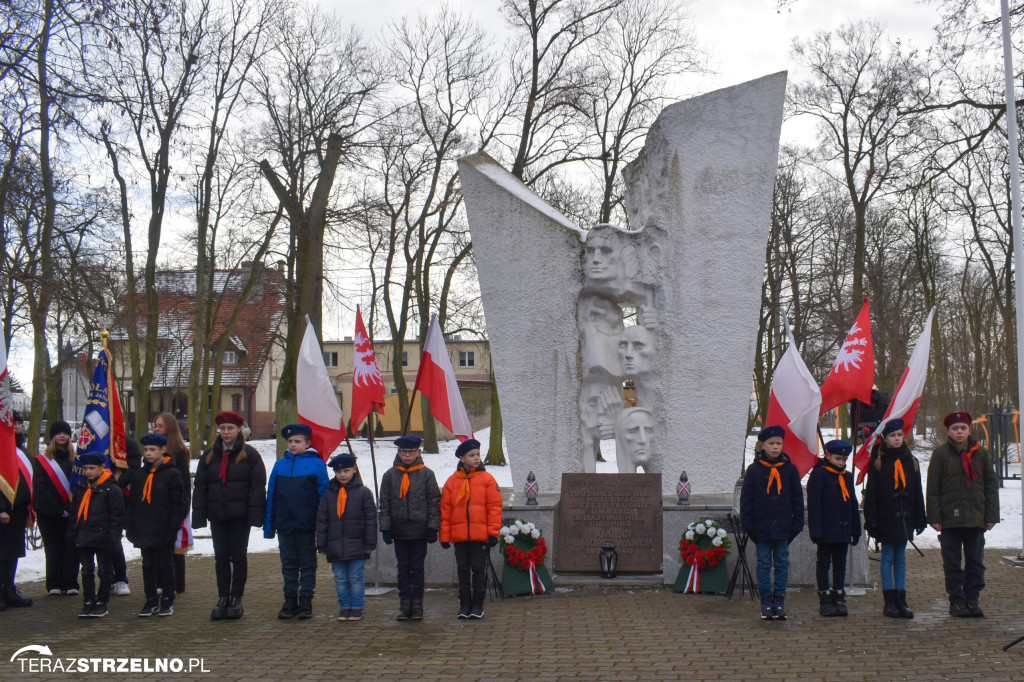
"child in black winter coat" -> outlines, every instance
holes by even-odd
[[[364,565],[376,547],[377,529],[377,514],[372,494],[362,483],[356,464],[356,458],[349,454],[340,454],[332,459],[329,464],[335,474],[321,500],[317,514],[316,543],[318,552],[325,555],[333,570],[339,606],[338,621],[361,621],[365,604]]]
[[[864,517],[867,533],[882,543],[881,578],[885,603],[883,614],[888,617],[914,618],[914,614],[907,605],[905,583],[906,566],[905,557],[907,544],[913,537],[914,532],[922,533],[927,524],[919,463],[904,442],[903,423],[902,419],[892,419],[885,423],[882,431],[883,441],[874,447],[867,471],[867,481],[864,499]]]
[[[818,461],[809,476],[807,487],[808,524],[810,539],[817,545],[817,582],[821,616],[848,616],[844,587],[846,574],[848,547],[857,545],[862,535],[859,507],[852,473],[846,470],[846,462],[853,448],[850,443],[834,439],[825,445],[825,458]],[[832,574],[831,588],[829,581],[830,566]]]
[[[183,480],[176,465],[167,454],[167,438],[158,434],[148,434],[142,438],[144,466],[125,478],[129,487],[127,535],[129,540],[141,550],[144,587],[146,601],[138,616],[147,617],[158,612],[160,616],[172,616],[175,597],[174,545],[178,530],[186,515]],[[163,596],[158,600],[157,592],[158,582]]]
[[[115,543],[120,543],[124,522],[124,495],[110,471],[104,468],[104,457],[98,454],[89,453],[78,456],[85,476],[76,486],[72,500],[68,536],[78,548],[84,604],[79,617],[102,617],[108,614],[107,603],[109,599],[112,573],[110,560],[111,548]],[[99,587],[97,591],[95,580],[95,572],[99,573]]]
[[[761,598],[761,618],[767,620],[786,620],[785,599],[789,568],[789,545],[802,530],[804,521],[804,501],[798,471],[783,450],[785,431],[782,426],[772,425],[763,430],[757,435],[763,449],[745,473],[741,495],[741,522],[743,530],[756,545],[758,587]]]

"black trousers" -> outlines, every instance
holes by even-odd
[[[244,519],[227,521],[210,522],[211,533],[215,557],[216,577],[219,597],[229,597],[242,598],[247,578],[247,549],[250,531],[249,523]]]
[[[400,599],[423,599],[424,591],[425,571],[424,567],[428,544],[426,539],[408,540],[395,539],[394,544],[397,563],[397,582]]]
[[[460,542],[454,544],[459,584],[460,604],[471,603],[476,606],[482,606],[486,595],[486,569],[489,546],[487,542],[474,542]]]
[[[165,547],[142,547],[141,550],[144,591],[147,601],[157,601],[157,587],[162,590],[164,598],[173,600],[175,592],[175,576],[173,560],[173,546]]]
[[[45,584],[47,591],[54,589],[64,590],[73,589],[79,589],[78,576],[79,561],[77,549],[67,537],[68,518],[54,517],[38,515],[37,523],[44,546],[45,560]]]
[[[0,592],[14,589],[15,585],[15,579],[19,558],[11,558],[9,559],[0,559]]]
[[[984,545],[985,547],[984,528],[944,528],[939,535],[947,593],[950,600],[964,600],[977,603],[981,591],[985,586]],[[960,563],[963,556],[963,567]]]
[[[317,561],[315,535],[315,530],[310,529],[278,531],[279,547],[285,596],[294,595],[311,597],[315,594]]]
[[[819,591],[825,591],[830,589],[829,575],[831,570],[832,577],[831,588],[837,590],[843,590],[846,580],[847,557],[849,544],[845,543],[817,543],[817,585]]]
[[[110,561],[112,548],[108,547],[81,547],[77,549],[81,566],[81,579],[83,591],[84,601],[107,603],[110,595],[112,571]],[[98,573],[100,587],[96,587],[96,573]]]
[[[121,582],[128,583],[126,561],[124,553],[122,541],[120,539],[112,545],[110,555],[110,562],[114,583]]]
[[[174,577],[176,594],[181,594],[185,592],[185,555],[173,551],[173,557]],[[162,590],[162,577],[160,573],[160,568],[158,565],[158,575],[157,580]]]

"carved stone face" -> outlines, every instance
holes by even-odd
[[[626,457],[628,461],[636,465],[644,466],[649,463],[652,455],[653,418],[650,411],[645,408],[634,407],[624,409],[617,420],[616,433],[617,457]]]
[[[627,376],[635,376],[649,373],[653,368],[653,360],[655,352],[654,340],[650,330],[642,326],[631,326],[624,329],[618,345],[618,356],[624,372]]]
[[[581,329],[588,327],[594,327],[605,333],[617,333],[622,331],[622,309],[614,302],[602,296],[592,295],[587,295],[580,298],[578,320]]]
[[[586,243],[584,270],[587,280],[591,282],[604,282],[616,279],[620,276],[620,262],[619,255],[616,250],[617,245],[615,241],[604,235],[599,235],[590,234]]]
[[[610,424],[614,423],[616,416],[622,405],[621,390],[618,395],[614,387],[606,383],[587,382],[582,386],[580,412],[581,420],[585,426],[592,427],[602,424]]]

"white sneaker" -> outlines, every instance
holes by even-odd
[[[115,592],[117,596],[125,596],[130,595],[130,589],[128,583],[124,582],[117,582],[115,585]]]
[[[74,588],[73,588],[66,590],[64,594],[70,596],[74,596],[79,594],[79,590]]]
[[[61,589],[57,588],[53,588],[48,591],[48,595],[54,596],[58,596],[62,594],[62,593]]]

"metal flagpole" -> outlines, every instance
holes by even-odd
[[[374,431],[373,422],[374,410],[368,415],[367,422],[368,437],[371,453],[371,458],[373,469],[375,500],[379,509],[379,489],[374,447]],[[374,558],[374,586],[365,590],[366,596],[378,596],[392,592],[394,588],[380,586],[379,569],[380,551],[379,548]]]
[[[854,419],[855,423],[851,425],[852,439],[852,449],[850,459],[850,465],[854,483],[854,489],[856,486],[856,469],[855,458],[857,450],[857,440],[859,433],[859,428],[860,410],[861,402],[859,398],[855,398],[856,402],[855,408]],[[847,576],[848,580],[847,591],[847,595],[858,596],[866,594],[866,589],[862,588],[854,588],[853,577],[853,546],[848,546],[847,567]],[[864,532],[862,527],[862,539],[865,543],[865,550],[867,551],[867,544],[869,541],[863,537]],[[858,514],[862,513],[858,508]],[[858,504],[862,501],[859,499]]]
[[[1006,96],[1006,123],[1010,164],[1011,196],[1011,211],[1014,250],[1017,336],[1018,392],[1018,407],[1024,397],[1024,324],[1024,247],[1022,244],[1021,207],[1018,134],[1013,65],[1011,48],[1008,0],[1001,0],[1002,30]],[[1024,565],[1024,516],[1022,516],[1022,543],[1016,558],[1017,565]],[[1024,462],[1022,462],[1021,491],[1024,506]]]

